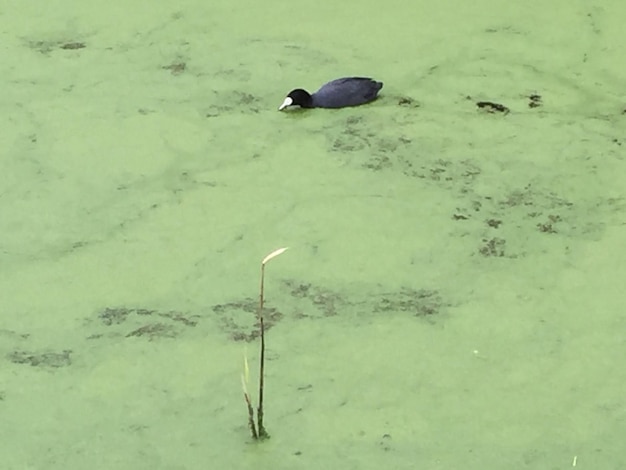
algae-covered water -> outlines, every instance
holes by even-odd
[[[198,1],[167,2],[58,0],[50,2],[3,2],[0,149],[0,455],[2,470],[35,469],[256,469],[625,469],[626,322],[624,287],[626,280],[626,68],[623,58],[625,5],[621,1],[413,1],[364,2]],[[378,101],[358,108],[277,112],[277,107],[291,88],[315,89],[331,78],[368,75],[385,83]],[[258,330],[256,322],[260,261],[282,245],[291,248],[266,266],[267,336],[265,423],[272,439],[256,444],[250,437],[241,385],[244,354],[251,366],[250,392],[257,403]]]

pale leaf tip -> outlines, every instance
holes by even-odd
[[[268,262],[275,257],[276,257],[285,252],[288,248],[289,247],[284,247],[275,250],[266,256],[262,261],[262,265],[264,265]]]

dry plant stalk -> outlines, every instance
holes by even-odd
[[[250,396],[248,392],[247,386],[249,379],[249,369],[248,364],[247,357],[244,352],[244,372],[242,375],[242,384],[244,396],[248,411],[248,424],[251,431],[252,436],[256,441],[258,439],[258,435],[255,422],[254,421],[254,411]]]
[[[269,254],[262,260],[261,265],[260,287],[258,315],[260,332],[260,356],[259,379],[259,403],[257,409],[257,421],[256,426],[254,420],[254,411],[247,387],[249,372],[247,359],[244,355],[244,373],[242,376],[242,383],[244,395],[248,411],[248,418],[249,425],[253,439],[258,440],[263,440],[270,437],[264,426],[264,411],[263,407],[264,399],[264,382],[265,338],[264,317],[263,313],[264,305],[264,288],[265,266],[270,260],[285,252],[287,247],[277,249]]]

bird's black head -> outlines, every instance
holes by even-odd
[[[282,104],[279,108],[280,111],[290,106],[299,106],[305,108],[310,108],[313,106],[312,99],[311,95],[305,90],[301,89],[293,89],[287,96]]]

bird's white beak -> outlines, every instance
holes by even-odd
[[[290,97],[286,97],[284,101],[280,106],[278,109],[279,111],[293,104],[293,99]]]

